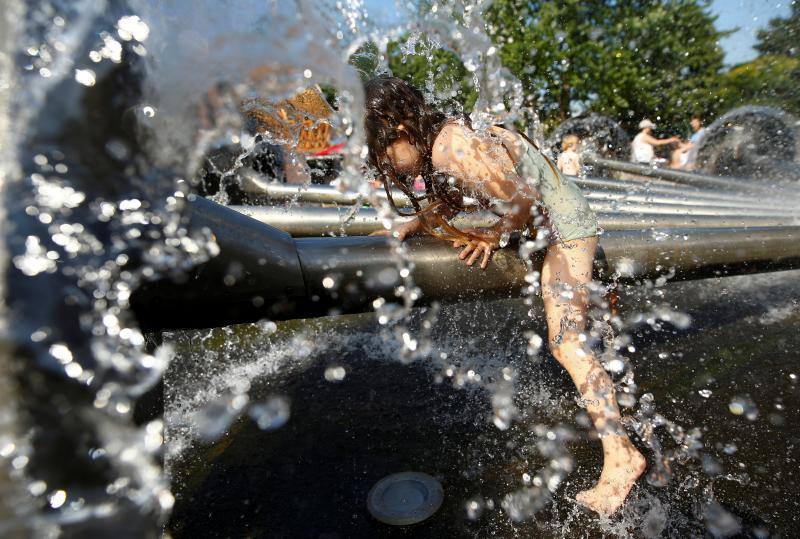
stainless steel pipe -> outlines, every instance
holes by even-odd
[[[681,204],[673,204],[657,202],[642,203],[625,201],[606,201],[589,199],[589,205],[596,212],[613,212],[647,214],[699,215],[730,216],[738,217],[751,216],[785,217],[789,218],[798,215],[799,211],[780,208],[761,208],[757,207],[745,208],[725,206],[693,206]]]
[[[230,206],[235,210],[259,221],[284,231],[295,237],[307,237],[333,235],[366,235],[384,228],[376,210],[371,208],[360,208],[351,219],[345,220],[351,213],[351,208],[321,207],[317,206],[284,208],[269,206]],[[675,214],[667,213],[627,213],[616,211],[612,212],[598,212],[598,218],[601,228],[608,230],[622,230],[631,229],[689,227],[732,227],[789,226],[800,225],[800,217],[725,215]],[[461,215],[454,220],[454,224],[459,227],[473,227],[490,226],[498,217],[490,212],[477,212]],[[401,223],[409,218],[397,218]]]
[[[585,163],[607,169],[648,177],[656,178],[681,184],[685,184],[699,187],[714,188],[732,191],[750,192],[768,190],[769,186],[764,186],[758,181],[753,181],[741,178],[727,177],[723,178],[690,172],[671,169],[655,168],[641,164],[604,159],[592,154],[588,154],[583,157]]]
[[[145,285],[133,293],[131,302],[141,324],[146,328],[207,327],[268,318],[282,319],[371,310],[376,297],[394,298],[394,289],[400,282],[397,261],[386,238],[366,237],[292,239],[285,233],[202,198],[191,200],[188,218],[190,228],[209,228],[220,247],[220,254],[177,283],[167,278]],[[611,231],[600,236],[601,279],[638,279],[655,277],[672,268],[677,279],[751,271],[800,267],[800,227],[763,227],[748,229],[735,228],[715,229],[681,228],[661,230],[657,236],[646,230]],[[414,280],[422,295],[421,303],[518,294],[525,283],[526,268],[513,247],[497,251],[487,271],[467,267],[447,243],[431,238],[419,238],[408,241]],[[541,266],[541,251],[533,259],[534,267]]]
[[[755,206],[751,194],[744,194],[716,189],[699,188],[687,185],[672,184],[668,185],[645,182],[632,182],[625,180],[620,180],[588,177],[580,178],[572,177],[573,181],[580,187],[585,194],[591,193],[618,192],[648,196],[653,195],[695,200],[729,201],[736,205],[744,201],[751,206]],[[758,206],[766,206],[796,209],[799,205],[795,200],[800,199],[800,193],[786,193],[777,189],[772,192],[759,193]]]
[[[628,191],[614,190],[586,190],[582,193],[590,201],[615,201],[623,203],[662,204],[667,204],[691,207],[713,207],[733,209],[738,208],[748,211],[756,209],[751,200],[746,200],[742,198],[738,200],[700,199],[688,194],[681,196],[672,196],[660,194],[632,193]],[[779,207],[780,211],[788,210],[788,208]],[[800,216],[800,208],[796,211]]]
[[[361,204],[370,204],[367,194],[354,192],[342,192],[332,186],[318,185],[290,185],[273,182],[259,173],[250,169],[246,169],[239,174],[242,189],[248,193],[262,195],[271,201],[278,202],[304,202],[324,204],[352,205]],[[411,207],[411,203],[408,197],[400,191],[395,189],[392,193],[393,200],[399,207]],[[379,187],[374,193],[380,200],[387,200],[388,197],[383,189]],[[467,197],[463,200],[466,205],[474,204],[473,200]]]
[[[640,184],[615,180],[584,179],[574,178],[588,199],[605,200],[619,200],[657,204],[680,204],[692,206],[717,206],[734,208],[738,207],[748,210],[754,209],[752,201],[745,199],[742,195],[728,194],[711,191],[701,191],[687,187],[677,187],[649,186],[643,189]],[[310,185],[303,186],[272,183],[255,171],[249,170],[241,174],[242,187],[246,192],[262,195],[273,202],[303,202],[325,204],[352,205],[369,203],[366,195],[354,192],[342,192],[331,186]],[[398,206],[407,207],[411,205],[407,195],[395,190],[393,197]],[[775,200],[770,205],[774,208],[789,208],[782,200]],[[377,190],[375,194],[382,200],[386,200],[386,194],[381,190]],[[644,194],[636,191],[645,190]],[[471,200],[464,200],[469,205]]]

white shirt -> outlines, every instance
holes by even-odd
[[[640,163],[651,163],[655,157],[654,147],[643,140],[646,135],[644,132],[639,132],[634,138],[632,144],[632,161]]]

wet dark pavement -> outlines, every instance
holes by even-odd
[[[289,341],[279,336],[303,329],[325,342],[326,351],[314,353],[306,365],[286,373],[252,380],[251,400],[277,393],[291,399],[291,419],[282,429],[264,433],[248,418],[239,419],[217,443],[189,448],[172,466],[177,503],[167,530],[175,537],[591,537],[604,535],[690,537],[738,531],[739,537],[793,536],[797,526],[800,393],[799,271],[669,284],[661,289],[624,293],[622,315],[649,310],[656,301],[692,316],[692,326],[680,330],[666,322],[657,330],[647,322],[630,331],[634,351],[626,354],[633,363],[640,394],[653,393],[657,412],[687,430],[696,427],[702,431],[700,458],[679,459],[672,463],[673,478],[665,488],[639,481],[622,513],[604,522],[577,509],[571,499],[596,478],[600,467],[600,446],[574,417],[580,411],[567,376],[549,356],[537,364],[525,358],[525,332],[531,324],[520,301],[485,302],[444,308],[434,331],[433,342],[452,356],[512,364],[518,369],[517,402],[523,416],[506,432],[492,425],[489,393],[478,388],[455,388],[450,378],[436,379],[438,369],[421,362],[403,366],[381,347],[373,315],[279,325],[272,346]],[[552,503],[530,520],[513,524],[500,506],[505,495],[523,487],[523,473],[535,474],[547,461],[532,448],[535,424],[573,427],[578,437],[566,446],[575,458],[575,469],[556,492]],[[438,514],[418,525],[395,529],[372,519],[366,509],[366,492],[384,475],[407,470],[425,471],[442,481],[446,498]],[[167,379],[168,399],[180,394],[180,374],[204,368],[195,361],[193,365],[176,363]],[[335,337],[346,333],[375,335],[361,346],[340,343]],[[347,376],[340,382],[325,381],[325,369],[332,364],[345,366]],[[488,501],[475,521],[467,518],[467,500]],[[656,431],[665,451],[678,451],[664,428]]]

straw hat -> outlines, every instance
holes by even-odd
[[[655,129],[656,125],[648,119],[643,119],[639,124],[639,128],[642,129],[648,128]]]

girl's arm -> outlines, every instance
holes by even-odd
[[[422,230],[422,224],[418,216],[411,219],[398,225],[392,230],[380,229],[382,230],[375,231],[369,234],[371,236],[394,236],[400,241],[417,234]]]
[[[506,149],[500,142],[488,137],[482,137],[466,127],[455,124],[448,124],[442,130],[435,142],[432,154],[432,163],[437,170],[453,176],[462,188],[478,192],[502,205],[504,210],[499,221],[492,227],[473,233],[474,239],[457,240],[454,244],[465,247],[460,256],[470,266],[482,255],[481,267],[485,268],[493,251],[498,248],[502,234],[522,230],[531,216],[531,210],[538,194],[518,176]]]

